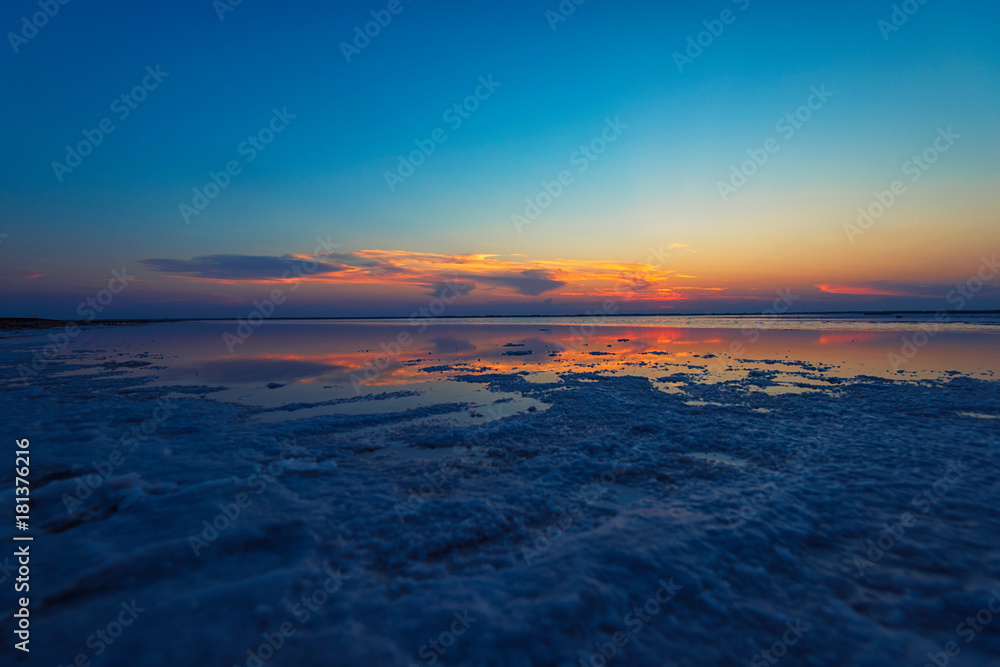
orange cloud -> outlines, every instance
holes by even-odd
[[[904,292],[887,290],[864,285],[821,284],[814,285],[824,293],[864,296],[911,296],[911,294]]]
[[[278,257],[231,255],[212,255],[183,260],[153,259],[142,262],[151,270],[182,277],[195,282],[221,284],[288,283],[300,281],[336,285],[422,286],[435,294],[448,287],[466,292],[477,290],[496,295],[530,297],[549,296],[603,298],[632,301],[680,300],[687,298],[680,290],[719,290],[711,287],[674,287],[669,284],[677,272],[655,265],[615,261],[547,260],[528,261],[520,255],[506,256],[487,254],[452,255],[375,249],[346,253],[330,253],[315,257],[296,254]]]

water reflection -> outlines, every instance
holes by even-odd
[[[445,320],[429,325],[398,321],[275,321],[266,323],[231,354],[222,341],[222,333],[233,331],[233,322],[192,322],[88,330],[78,340],[78,353],[104,363],[142,358],[153,365],[120,371],[154,377],[157,384],[223,386],[215,397],[272,409],[260,417],[269,420],[320,414],[362,414],[408,410],[424,405],[455,403],[454,419],[486,421],[497,417],[489,406],[504,404],[505,414],[546,407],[520,395],[487,391],[485,382],[468,382],[473,375],[521,373],[531,383],[558,383],[566,373],[589,372],[646,376],[663,392],[682,393],[687,382],[747,381],[746,390],[780,394],[827,390],[843,380],[863,375],[906,381],[964,375],[992,377],[1000,368],[1000,328],[984,322],[965,322],[943,328],[909,359],[902,355],[903,341],[921,330],[918,321],[823,320],[816,318],[780,321],[781,328],[760,329],[761,322],[744,318],[688,318],[664,327],[662,318],[628,318],[601,326],[584,319]],[[897,355],[895,368],[889,355]]]

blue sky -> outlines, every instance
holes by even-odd
[[[757,290],[836,284],[909,284],[933,308],[934,294],[978,268],[979,252],[996,248],[1000,81],[999,10],[996,3],[928,1],[886,40],[876,23],[892,14],[892,3],[715,2],[678,4],[587,1],[553,29],[545,12],[558,10],[559,2],[459,3],[400,0],[401,12],[348,64],[340,46],[389,2],[281,3],[245,0],[220,19],[211,1],[164,4],[69,2],[15,52],[9,40],[0,62],[8,93],[0,111],[6,159],[0,165],[0,315],[57,316],[105,282],[112,267],[131,266],[140,278],[113,310],[119,316],[200,315],[249,302],[259,286],[199,282],[148,268],[143,260],[229,255],[258,257],[310,253],[317,237],[334,237],[343,252],[381,251],[516,257],[515,274],[532,261],[646,262],[649,247],[682,245],[671,261],[676,274],[694,276],[704,290],[725,289],[725,311]],[[288,314],[397,314],[424,299],[424,271],[415,281],[363,295],[354,284],[324,284],[289,308]],[[962,137],[878,224],[855,242],[845,240],[844,225],[894,180],[909,157],[933,144],[938,129],[949,127]],[[776,121],[806,102],[814,85],[834,94],[729,201],[721,201],[717,183],[775,133]],[[534,223],[518,233],[510,219],[615,118],[628,127]],[[390,191],[384,175],[437,128],[448,128],[442,113],[474,93],[482,76],[501,83],[405,182]],[[116,128],[60,183],[51,165],[107,117]],[[206,209],[186,223],[178,209],[233,159],[242,170]],[[734,20],[680,73],[672,56],[728,9]],[[238,151],[243,140],[267,126],[275,108],[296,116],[251,163]],[[158,66],[169,75],[122,121],[110,105]],[[814,307],[902,307],[910,301],[819,293]],[[472,307],[516,312],[535,296],[487,291],[484,282]],[[17,0],[0,15],[4,33],[21,32],[22,17],[39,12],[38,3]],[[664,308],[705,310],[709,294],[702,290]],[[583,292],[544,295],[576,312]],[[982,307],[1000,305],[987,291]]]

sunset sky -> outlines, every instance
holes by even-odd
[[[677,3],[587,1],[563,17],[558,1],[489,3],[407,0],[278,3],[189,0],[163,4],[70,2],[36,28],[30,24],[38,2],[15,0],[0,12],[7,44],[0,63],[6,94],[0,110],[5,158],[0,164],[0,316],[76,318],[78,305],[107,286],[114,270],[132,276],[99,317],[240,317],[278,288],[287,298],[277,316],[407,316],[443,293],[452,295],[445,315],[582,313],[612,299],[623,312],[761,312],[781,293],[796,295],[794,310],[948,309],[947,293],[974,276],[1000,248],[1000,6],[993,2],[912,2],[913,14],[893,16],[893,2],[812,3],[748,0]],[[967,309],[1000,309],[1000,288],[989,285],[968,302]]]

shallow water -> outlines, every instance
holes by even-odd
[[[958,374],[989,379],[1000,371],[1000,327],[995,316],[971,316],[940,326],[930,317],[884,318],[840,317],[774,318],[694,317],[666,317],[480,318],[411,322],[407,320],[319,320],[267,322],[229,349],[224,335],[239,336],[238,321],[181,322],[125,328],[90,328],[72,343],[72,360],[89,366],[64,373],[103,373],[105,362],[150,364],[120,369],[160,385],[206,385],[224,388],[215,398],[276,410],[259,417],[269,421],[322,414],[370,414],[463,400],[474,405],[450,416],[460,422],[493,418],[482,409],[499,398],[511,399],[506,415],[544,406],[513,394],[499,396],[474,383],[452,381],[457,376],[521,373],[528,382],[558,382],[563,373],[592,372],[656,379],[675,374],[693,375],[701,383],[744,380],[756,371],[769,373],[769,381],[758,389],[773,394],[824,390],[839,380],[862,376],[910,380],[939,379]],[[661,390],[676,389],[676,383],[660,383]]]

